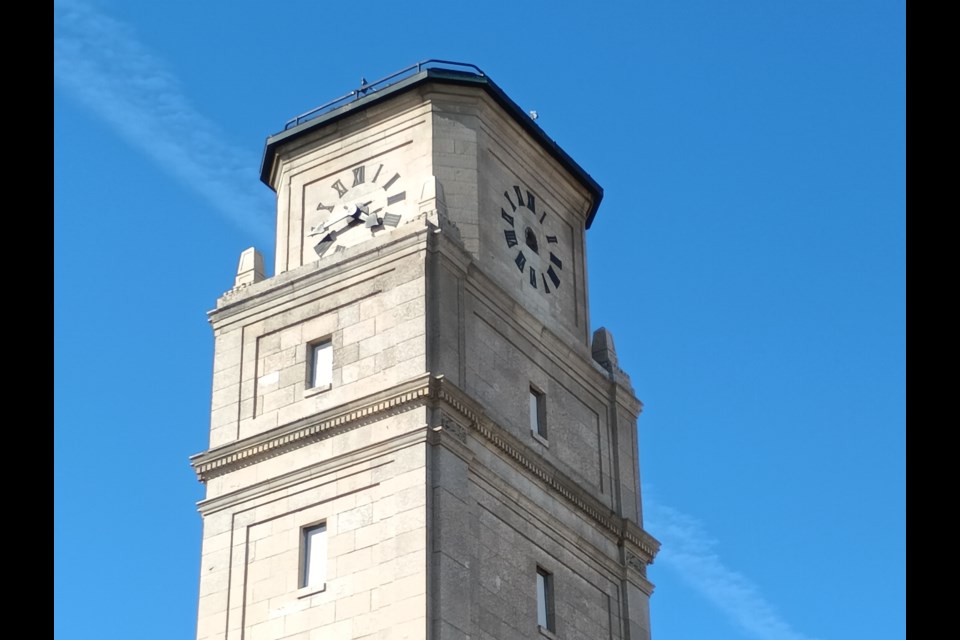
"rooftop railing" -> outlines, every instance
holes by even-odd
[[[471,69],[481,76],[485,76],[481,69],[474,64],[435,59],[428,59],[416,63],[373,82],[368,82],[362,78],[360,87],[344,95],[288,120],[284,126],[284,130],[290,129],[350,102],[355,101],[373,92],[397,82],[402,79],[420,73],[423,69],[434,68],[448,68],[452,69],[467,68]]]

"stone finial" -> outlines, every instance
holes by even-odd
[[[613,373],[618,372],[618,361],[614,344],[612,333],[604,327],[600,327],[594,332],[592,340],[592,353],[593,359],[597,362],[605,369]]]
[[[447,210],[444,192],[442,184],[437,177],[431,175],[423,182],[419,199],[419,209],[420,213],[436,211],[441,215],[447,215]]]
[[[435,233],[443,229],[443,232],[459,240],[460,238],[459,230],[454,222],[448,218],[443,185],[437,177],[430,175],[422,184],[419,199],[419,213],[425,220],[428,225],[434,228]]]
[[[234,285],[234,289],[238,288],[261,281],[265,279],[264,260],[262,254],[253,247],[250,247],[242,252],[240,258]]]

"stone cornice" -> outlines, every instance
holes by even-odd
[[[370,461],[374,461],[383,457],[387,453],[425,441],[430,436],[422,428],[403,433],[322,461],[309,467],[299,468],[289,472],[219,496],[198,502],[198,510],[205,516],[229,508],[273,495],[276,491],[302,485],[312,479],[320,477]]]
[[[226,292],[217,302],[217,308],[208,312],[208,320],[215,325],[234,320],[250,312],[261,312],[264,304],[290,301],[290,291],[326,288],[339,281],[346,281],[357,276],[368,277],[372,263],[397,261],[416,251],[425,250],[426,236],[430,231],[426,215],[421,215],[400,226],[378,241],[374,240],[355,248],[351,247],[333,261],[329,258],[289,270],[259,282]]]
[[[333,435],[343,430],[356,427],[392,414],[425,404],[435,383],[426,374],[386,390],[348,403],[333,410],[321,413],[237,442],[191,456],[191,463],[200,481],[205,482],[209,479],[281,454]]]
[[[621,517],[583,490],[572,480],[545,459],[523,444],[488,417],[481,407],[465,393],[445,379],[438,377],[435,392],[435,398],[460,415],[470,428],[584,514],[617,538],[618,542],[628,543],[643,562],[651,564],[661,544],[633,521]],[[450,436],[463,443],[462,435],[454,431]]]
[[[661,544],[636,523],[618,515],[581,488],[572,480],[548,461],[518,440],[488,417],[480,405],[444,377],[425,374],[385,391],[358,399],[345,405],[237,442],[192,456],[191,463],[200,481],[205,481],[345,431],[418,406],[433,405],[456,415],[475,433],[613,536],[644,564],[651,564]],[[462,445],[466,442],[465,434],[454,425],[447,425],[439,432],[452,438]]]

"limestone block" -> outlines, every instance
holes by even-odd
[[[337,535],[331,535],[328,529],[328,551],[329,557],[333,558],[353,552],[356,548],[355,541],[355,530],[337,533]]]
[[[303,335],[303,324],[295,324],[295,325],[287,328],[280,331],[280,348],[283,350],[299,347],[304,342]]]
[[[211,404],[212,413],[229,406],[232,410],[231,417],[235,421],[237,417],[237,404],[239,400],[240,391],[238,383],[213,390]]]
[[[360,304],[358,303],[337,309],[337,320],[336,329],[343,329],[349,326],[352,326],[360,320]]]
[[[275,332],[259,336],[257,340],[257,354],[259,358],[264,358],[280,351],[280,334]]]
[[[288,620],[285,623],[285,631],[296,632],[302,631],[311,632],[316,629],[335,622],[335,602],[331,601],[315,604],[311,602],[308,609],[294,616],[288,616]]]
[[[398,536],[396,548],[398,551],[392,562],[393,578],[395,580],[422,573],[425,566],[427,553],[424,547],[426,529],[414,529]]]
[[[213,640],[219,638],[223,638],[223,629],[224,623],[222,613],[217,615],[199,616],[197,626],[197,640]]]
[[[304,321],[302,325],[301,334],[304,343],[308,343],[316,341],[329,336],[335,332],[338,328],[338,320],[336,314],[327,314]]]
[[[262,409],[263,413],[273,412],[280,408],[288,405],[294,402],[294,388],[288,386],[269,393],[263,396]]]
[[[441,555],[437,565],[440,573],[435,578],[439,587],[437,595],[440,605],[437,612],[442,619],[455,625],[459,628],[469,628],[474,586],[471,577],[471,569],[445,556]]]
[[[335,604],[335,620],[351,619],[370,610],[371,595],[369,591],[361,591],[361,592],[338,598]]]
[[[241,331],[234,331],[217,338],[215,345],[214,368],[215,373],[220,371],[240,364],[242,351],[241,342]]]
[[[344,532],[353,530],[368,525],[372,522],[373,514],[373,506],[370,504],[362,504],[352,509],[342,512],[337,515],[337,528],[338,532]]]
[[[343,328],[342,342],[344,346],[352,344],[375,335],[376,329],[374,318],[370,318]]]
[[[330,624],[311,630],[309,636],[309,640],[354,640],[352,625],[352,620],[348,619],[346,620],[340,620]]]

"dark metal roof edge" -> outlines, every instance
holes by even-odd
[[[358,109],[362,109],[382,101],[394,95],[409,89],[416,84],[424,80],[430,70],[424,70],[377,91],[328,112],[324,113],[298,125],[267,137],[262,158],[260,176],[261,181],[272,189],[269,179],[271,174],[275,157],[273,153],[274,149],[282,144],[314,130],[348,116]]]
[[[589,230],[603,197],[603,189],[593,178],[550,137],[543,130],[540,126],[495,83],[487,75],[484,79],[489,92],[504,109],[513,115],[514,119],[530,134],[542,144],[553,157],[557,160],[585,186],[593,195],[591,208],[587,213],[585,227]]]
[[[482,86],[504,110],[511,114],[516,122],[535,139],[591,192],[593,202],[586,218],[585,227],[589,230],[603,197],[603,189],[593,178],[535,123],[533,119],[487,76],[467,72],[438,68],[429,68],[331,111],[320,115],[292,128],[270,136],[266,140],[261,165],[260,180],[272,189],[270,179],[275,157],[274,150],[282,144],[350,115],[359,109],[364,109],[429,81],[451,84]]]

